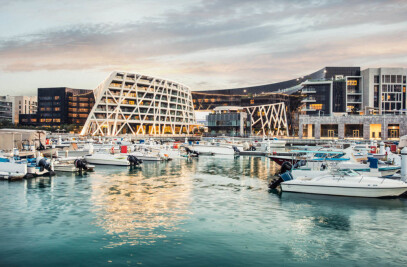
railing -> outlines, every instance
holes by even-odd
[[[312,88],[308,88],[306,89],[302,89],[302,93],[316,93],[316,89]]]

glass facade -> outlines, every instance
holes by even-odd
[[[38,88],[38,110],[36,115],[32,116],[21,116],[20,124],[29,124],[31,125],[35,123],[42,126],[59,126],[65,124],[70,124],[83,125],[85,122],[89,113],[92,108],[95,101],[93,92],[92,90],[65,88],[67,87],[58,87],[56,88]]]

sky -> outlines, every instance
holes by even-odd
[[[128,71],[173,80],[187,85],[193,90],[224,89],[267,84],[300,77],[318,70],[326,66],[359,66],[363,69],[371,67],[407,67],[407,0],[309,0],[144,0],[29,0],[0,1],[0,95],[36,95],[37,87],[52,87],[63,86],[75,88],[93,89],[113,71]]]

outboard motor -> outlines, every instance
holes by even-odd
[[[129,161],[131,166],[137,166],[141,164],[142,163],[144,162],[136,157],[137,156],[132,155],[128,155],[128,156],[127,160]]]
[[[38,146],[37,150],[45,150],[45,146],[40,142],[39,147]]]
[[[37,162],[37,167],[40,167],[40,169],[42,172],[45,168],[48,171],[52,171],[52,169],[50,163],[47,162],[46,158],[40,158]]]
[[[189,156],[196,157],[200,156],[199,155],[199,152],[192,150],[189,148],[185,146],[185,148],[184,146],[185,150]]]
[[[285,173],[291,171],[292,169],[292,164],[289,162],[287,161],[283,163],[281,167],[279,177],[278,179],[273,181],[269,184],[269,188],[272,189],[274,189],[278,187],[284,180],[282,177]]]
[[[290,162],[287,161],[283,162],[283,163],[280,170],[280,174],[282,174],[288,171],[291,171],[292,169],[292,164]]]
[[[236,154],[240,154],[240,151],[236,146],[232,146],[232,147]]]
[[[87,164],[88,163],[84,160],[78,159],[77,158],[74,162],[75,167],[79,169],[79,171],[82,171],[82,169],[86,171],[88,169]]]

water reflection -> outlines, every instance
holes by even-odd
[[[239,179],[244,176],[266,180],[275,173],[278,168],[275,163],[267,158],[261,157],[250,157],[244,156],[235,158],[231,157],[219,157],[213,156],[205,159],[207,162],[200,171],[205,174],[217,175],[224,176],[234,179]]]
[[[104,229],[106,233],[113,236],[109,248],[126,244],[134,245],[143,244],[151,244],[159,238],[166,238],[166,232],[178,230],[178,226],[189,214],[188,209],[191,199],[192,180],[190,176],[195,171],[196,163],[181,160],[167,163],[145,163],[142,170],[138,169],[116,171],[106,168],[96,173],[96,181],[93,185],[92,198],[97,216],[96,224]],[[104,173],[109,173],[107,177]]]

